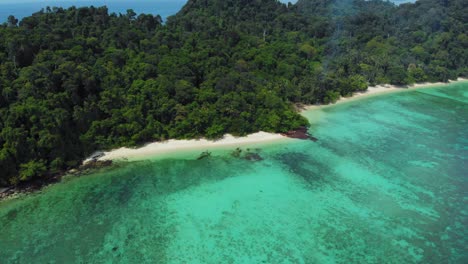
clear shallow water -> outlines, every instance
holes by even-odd
[[[134,162],[122,165],[118,168],[75,179],[49,187],[41,193],[18,200],[0,203],[0,260],[4,263],[147,263],[151,262],[166,263],[468,263],[468,172],[466,167],[468,156],[468,83],[439,88],[418,90],[371,98],[309,112],[307,116],[315,121],[311,131],[319,142],[296,141],[268,146],[258,151],[265,160],[254,162],[233,157],[225,151],[203,160],[173,158]]]

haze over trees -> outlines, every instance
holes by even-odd
[[[137,14],[131,10],[124,14],[108,14],[107,7],[71,8],[48,8],[20,21],[12,16],[0,28],[0,185],[7,185],[58,172],[79,165],[84,157],[96,150],[135,145],[150,141],[174,138],[220,137],[225,133],[243,135],[257,131],[284,132],[308,123],[293,108],[294,103],[334,102],[339,96],[348,96],[357,91],[366,90],[368,85],[387,83],[402,85],[426,81],[445,81],[468,75],[468,15],[467,1],[420,0],[414,4],[395,5],[382,1],[299,0],[296,4],[283,4],[274,0],[190,0],[179,13],[163,24],[160,16]]]

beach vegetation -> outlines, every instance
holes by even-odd
[[[368,85],[387,83],[399,85],[430,81],[447,81],[468,74],[467,6],[463,0],[444,1],[420,0],[415,3],[397,6],[387,1],[334,1],[300,0],[295,4],[286,5],[274,0],[189,0],[180,12],[163,23],[159,15],[137,14],[131,9],[124,14],[110,14],[106,7],[47,8],[19,21],[11,15],[0,27],[0,185],[8,185],[78,166],[83,159],[95,151],[142,144],[151,141],[204,137],[217,138],[226,133],[240,136],[259,131],[286,132],[307,125],[307,120],[294,110],[294,104],[334,103],[339,97],[366,90]]]

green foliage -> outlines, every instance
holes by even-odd
[[[46,172],[47,170],[46,166],[44,161],[35,161],[33,160],[26,163],[20,165],[19,178],[20,180],[24,181],[40,175]]]
[[[48,8],[20,21],[11,16],[0,28],[0,175],[0,185],[13,184],[49,173],[54,173],[80,164],[82,159],[96,150],[135,145],[150,141],[174,138],[217,138],[226,133],[242,135],[258,131],[284,132],[307,124],[307,120],[291,109],[293,103],[332,103],[342,96],[365,90],[369,84],[392,83],[400,85],[427,81],[443,81],[468,74],[468,31],[465,16],[468,11],[463,1],[420,0],[415,3],[397,6],[385,1],[344,0],[338,1],[300,0],[294,5],[285,5],[275,0],[190,0],[180,12],[163,24],[160,16],[136,14],[132,9],[121,15],[109,14],[107,7],[63,8]]]
[[[331,91],[327,91],[324,99],[324,103],[327,104],[331,104],[336,103],[339,98],[340,98],[340,94],[339,92]]]
[[[352,91],[363,91],[367,90],[368,85],[366,80],[365,77],[364,77],[360,75],[353,75],[348,78],[349,87],[350,86]]]

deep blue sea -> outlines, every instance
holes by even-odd
[[[13,3],[9,0],[0,0],[0,23],[6,21],[9,15],[13,15],[20,20],[25,17],[39,11],[48,6],[52,7],[55,6],[67,8],[73,6],[81,7],[84,6],[102,6],[106,5],[109,9],[109,13],[121,13],[125,14],[127,9],[132,9],[137,13],[144,13],[159,14],[165,20],[168,16],[176,14],[186,2],[186,0],[135,0],[131,1],[125,0],[60,0],[30,1],[18,1]]]
[[[13,15],[20,20],[25,17],[39,11],[43,8],[50,6],[50,7],[57,6],[66,8],[71,6],[75,6],[79,7],[84,6],[101,6],[105,5],[108,6],[110,12],[121,13],[125,14],[127,9],[132,9],[138,13],[144,13],[159,14],[165,20],[168,16],[176,14],[186,2],[186,0],[115,0],[44,0],[40,1],[26,0],[0,0],[0,23],[6,22],[9,15]],[[392,1],[398,4],[406,2],[414,2],[414,0],[394,0]],[[283,2],[296,2],[296,0],[280,0]]]

